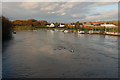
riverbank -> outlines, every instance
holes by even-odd
[[[13,30],[17,31],[33,31],[42,30],[53,31],[51,32],[55,31],[67,33],[71,33],[82,34],[92,34],[105,35],[116,36],[120,36],[120,33],[116,32],[110,32],[96,31],[91,31],[93,30],[87,31],[82,31],[73,29],[69,29],[55,28],[38,28],[40,29],[36,28],[38,29],[34,28],[30,30],[29,28],[27,29],[20,30],[16,29]]]

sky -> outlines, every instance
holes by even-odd
[[[2,15],[9,18],[11,20],[23,20],[32,19],[41,20],[45,20],[49,22],[77,22],[77,21],[81,22],[92,21],[104,21],[117,20],[118,18],[118,3],[116,2],[3,2],[2,5]]]

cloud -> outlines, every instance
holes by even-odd
[[[0,16],[2,16],[2,3],[0,3]]]
[[[38,2],[22,2],[24,3],[20,4],[20,7],[25,9],[29,9],[27,10],[36,8],[40,5],[39,4]]]
[[[52,9],[56,7],[51,6],[48,6],[44,8],[41,8],[41,10],[54,10]]]
[[[60,5],[56,3],[52,4],[54,3],[48,3],[43,5],[42,4],[41,10],[50,11],[48,10],[53,10]]]
[[[43,20],[43,19],[48,21],[55,22],[60,22],[58,21],[65,22],[74,22],[79,20],[80,21],[91,21],[89,20],[93,21],[99,19],[104,20],[108,20],[117,19],[114,17],[116,17],[115,15],[117,14],[116,7],[110,9],[110,11],[109,12],[109,8],[105,8],[105,6],[110,5],[110,6],[115,4],[116,3],[109,2],[105,3],[107,2],[97,2],[99,3],[95,2],[21,2],[23,3],[19,2],[10,3],[5,2],[4,4],[3,2],[3,14],[8,17],[12,20],[21,19],[27,19],[34,18],[39,20]],[[104,8],[104,13],[101,8],[101,7]],[[113,10],[112,11],[111,9],[115,9]],[[98,8],[95,7],[100,7]],[[99,10],[100,9],[102,10]]]
[[[48,12],[48,14],[54,14],[56,12]]]
[[[80,15],[78,14],[73,14],[70,16],[75,17],[80,17]]]
[[[65,2],[65,3],[59,5],[59,8],[56,12],[57,14],[62,15],[66,15],[68,10],[73,8],[79,4],[81,3],[73,2],[74,3],[69,2]]]
[[[94,3],[89,6],[97,6],[97,7],[109,5],[118,3],[116,2],[92,2]]]
[[[119,2],[119,0],[2,0],[2,2]]]
[[[88,16],[84,19],[87,20],[108,20],[113,19],[117,20],[118,16],[118,10],[111,10],[109,11],[103,12],[96,15],[97,14],[94,15]]]
[[[66,15],[66,13],[62,13],[61,15]]]
[[[69,2],[67,2],[63,4],[59,7],[66,9],[71,8],[72,8],[80,3],[75,2],[71,3]]]
[[[43,4],[39,7],[40,9],[41,10],[48,13],[49,14],[63,15],[67,14],[66,13],[66,9],[62,7],[61,6],[65,3],[47,3]]]

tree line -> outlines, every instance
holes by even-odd
[[[2,24],[2,41],[4,41],[8,40],[12,38],[12,31],[13,29],[11,21],[7,18],[3,16],[2,17],[1,15],[0,20]]]

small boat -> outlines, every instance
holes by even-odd
[[[55,29],[55,31],[58,31],[58,29]]]
[[[95,31],[91,30],[87,32],[90,34],[95,33],[93,32]]]
[[[84,34],[86,32],[82,31],[78,31],[79,34]]]
[[[66,33],[70,32],[68,30],[64,30],[65,34]]]
[[[55,30],[51,30],[49,31],[53,33],[54,31]]]
[[[16,31],[13,31],[13,34],[16,34]]]

